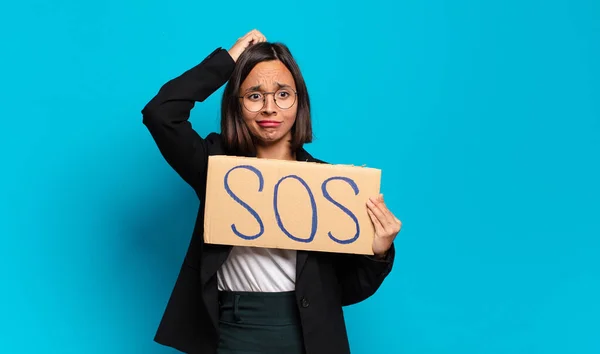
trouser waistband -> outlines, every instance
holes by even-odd
[[[223,321],[239,323],[271,325],[282,325],[299,324],[299,316],[296,304],[296,299],[295,292],[277,292],[273,293],[251,292],[239,292],[219,291],[220,319]]]

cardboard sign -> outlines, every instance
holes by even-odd
[[[381,171],[377,169],[352,166],[225,156],[209,156],[204,228],[205,243],[230,245],[361,254],[372,255],[374,228],[367,211],[366,203],[369,197],[379,195]]]

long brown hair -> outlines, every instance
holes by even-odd
[[[252,156],[256,155],[255,142],[242,117],[242,108],[239,98],[239,88],[256,64],[264,61],[279,60],[286,66],[293,76],[296,86],[298,107],[295,123],[292,128],[292,139],[290,143],[292,152],[296,152],[303,144],[312,142],[313,138],[309,96],[305,82],[298,65],[287,46],[281,43],[262,42],[251,46],[243,52],[236,62],[236,66],[224,90],[221,105],[221,133],[224,139],[225,147],[232,154],[244,156]]]

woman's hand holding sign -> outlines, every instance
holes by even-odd
[[[385,205],[382,193],[378,196],[369,198],[367,202],[367,210],[375,229],[375,234],[373,244],[373,251],[377,257],[384,257],[386,253],[390,248],[395,238],[400,231],[402,226],[401,221],[393,215],[389,209]]]

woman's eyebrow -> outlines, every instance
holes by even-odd
[[[245,90],[245,92],[252,91],[256,91],[260,90],[261,86],[260,84],[258,85],[256,85],[249,88]]]
[[[260,83],[259,85],[257,85],[247,88],[244,92],[256,91],[260,91],[262,86]],[[278,82],[276,83],[279,88],[292,88],[292,86],[288,84]]]

